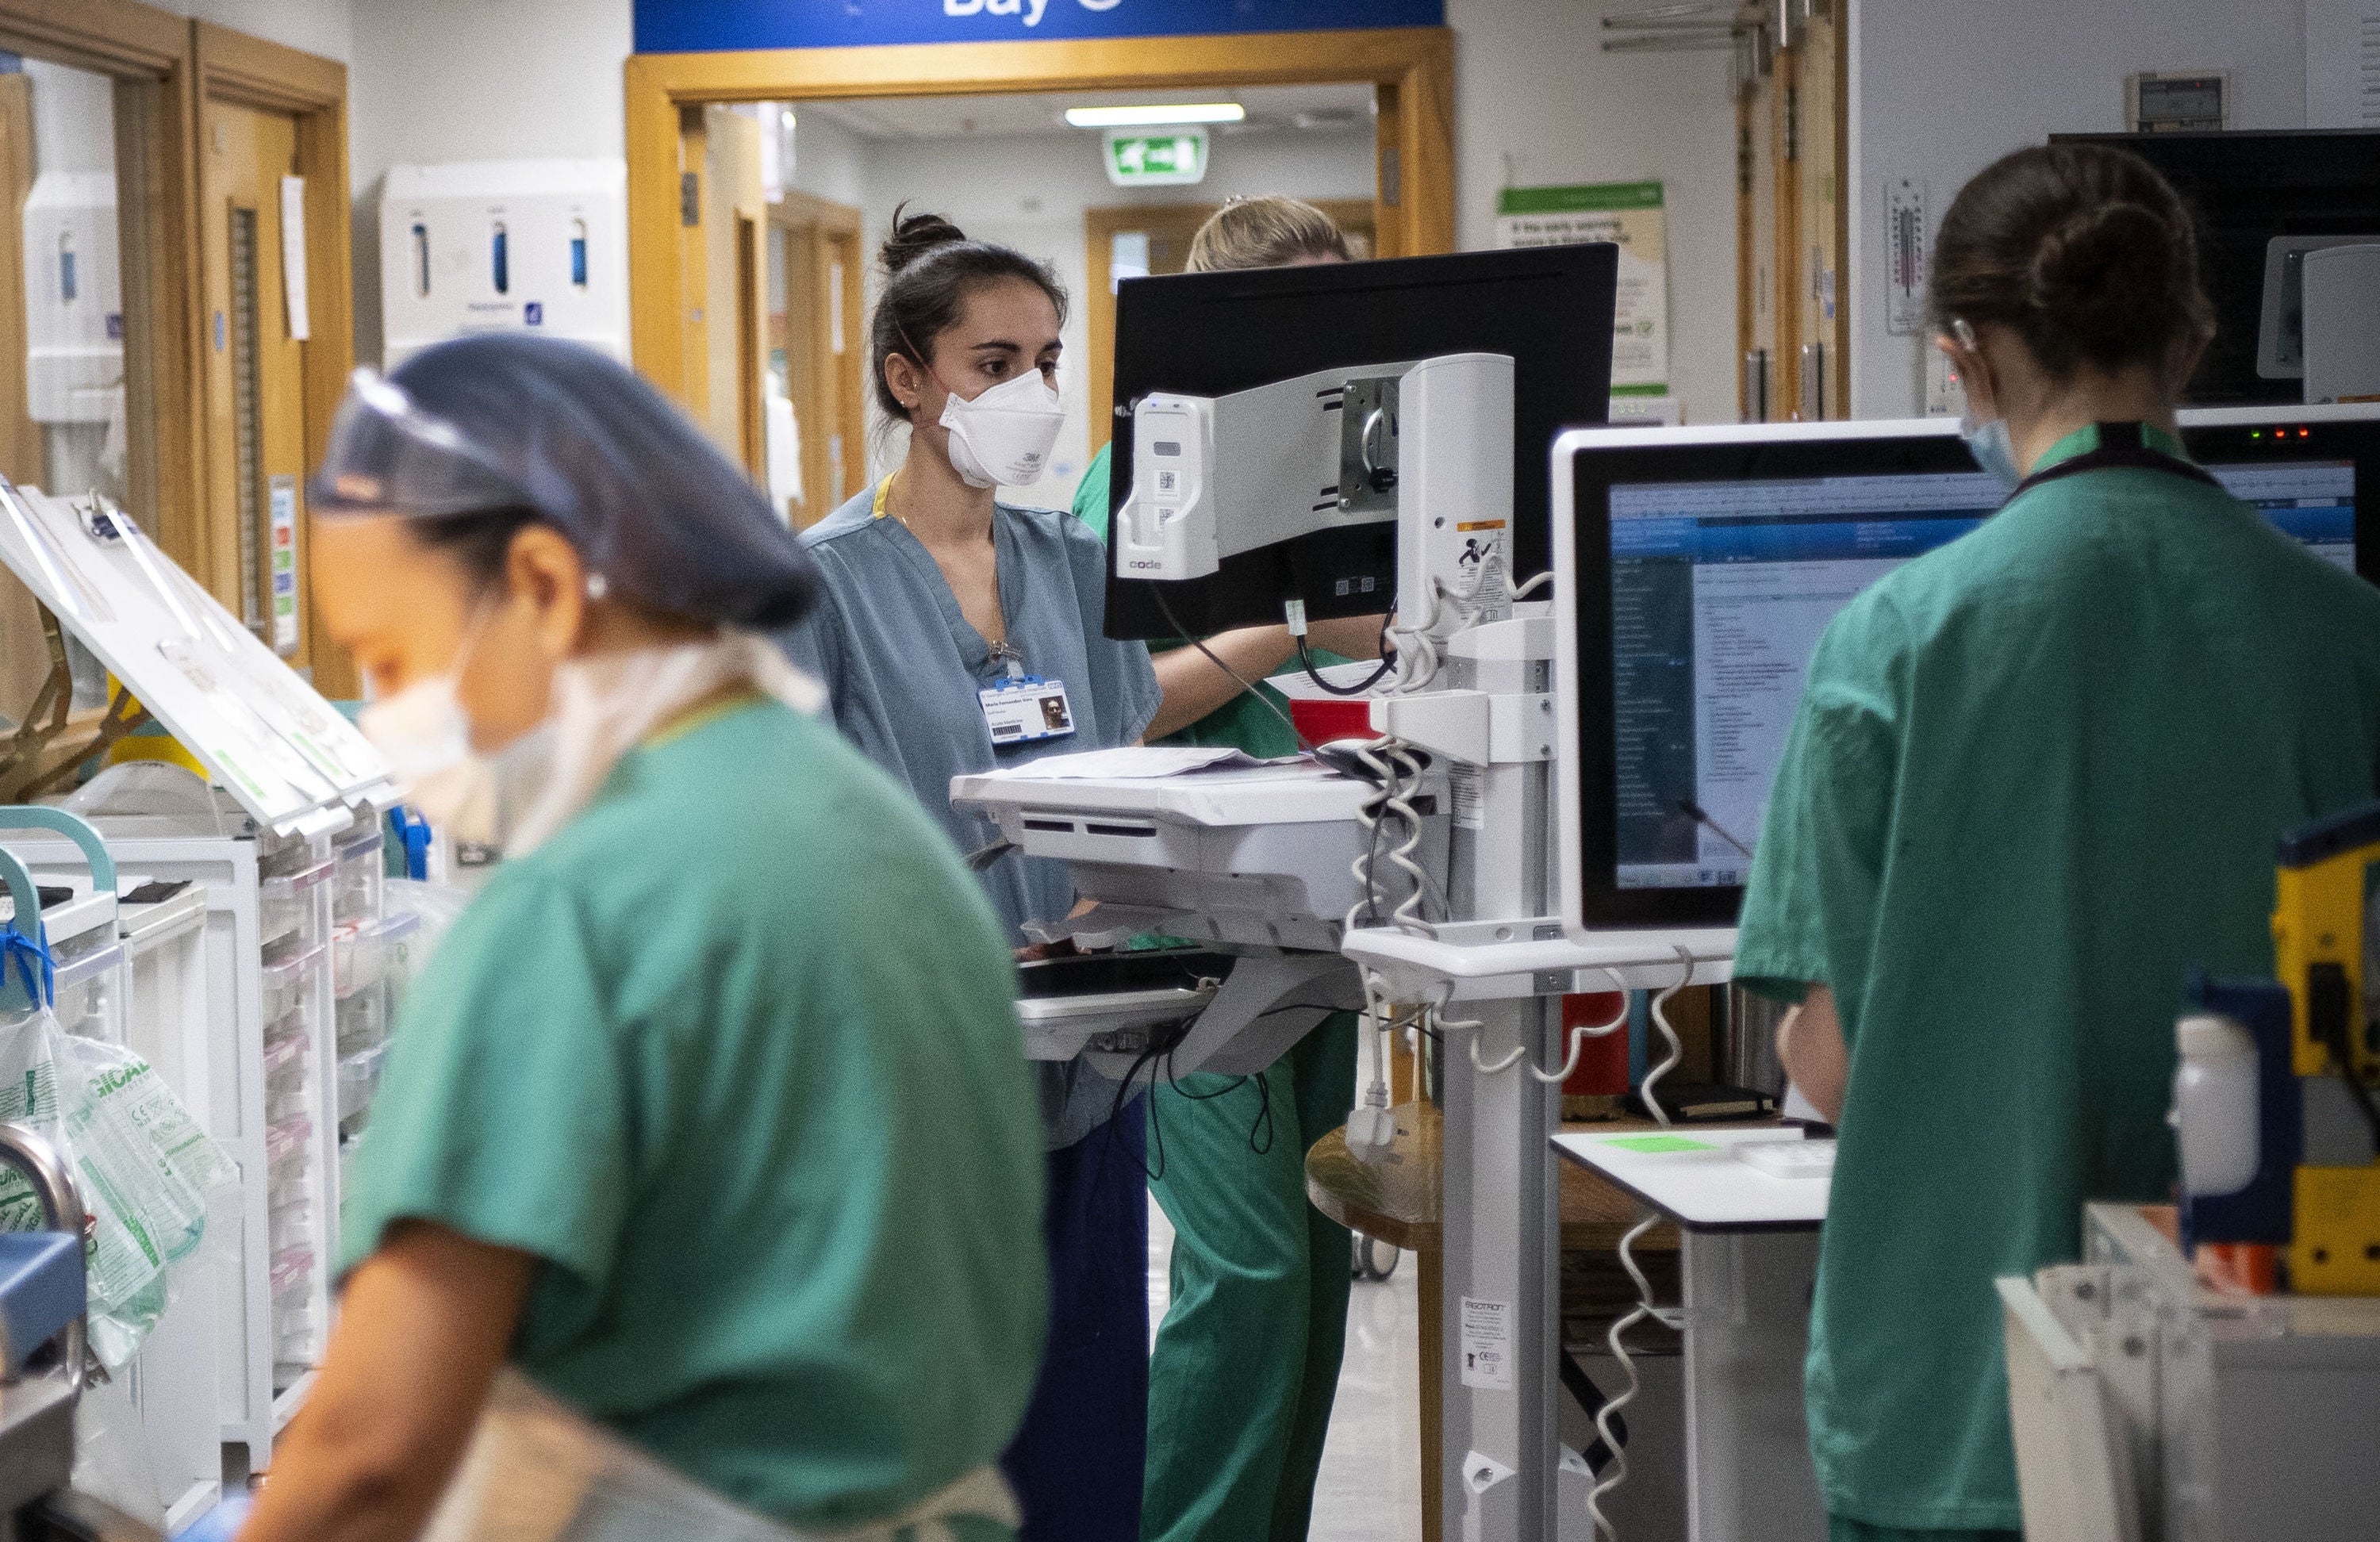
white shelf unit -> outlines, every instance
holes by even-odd
[[[189,1067],[193,1048],[203,1062],[207,1018],[204,893],[194,885],[162,902],[126,905],[84,866],[81,851],[63,845],[42,854],[77,864],[57,871],[42,866],[37,874],[74,890],[71,900],[43,909],[42,922],[55,957],[54,1011],[65,1031],[132,1049],[192,1103]],[[224,1205],[197,1257],[176,1267],[171,1302],[122,1376],[142,1425],[169,1534],[213,1505],[220,1499],[222,1469],[216,1390],[218,1300],[211,1255],[227,1246],[221,1230],[236,1223],[236,1209]],[[30,832],[11,827],[0,812],[0,844],[20,854]]]
[[[173,1536],[220,1500],[223,1471],[218,1393],[221,1259],[234,1249],[237,1204],[225,1196],[211,1207],[206,1237],[196,1258],[176,1279],[173,1301],[130,1369],[131,1390],[148,1438],[168,1534]],[[125,1008],[126,1041],[197,1110],[188,1067],[204,1063],[208,1028],[207,894],[195,882],[164,902],[119,905],[118,927],[129,987]]]
[[[322,834],[273,837],[225,802],[217,810],[222,834],[198,815],[93,814],[125,880],[191,880],[204,892],[205,1027],[177,1047],[176,1087],[241,1171],[235,1223],[200,1255],[211,1262],[220,1444],[239,1447],[249,1472],[269,1467],[273,1439],[300,1407],[330,1329],[338,1203],[338,1098],[334,919],[341,842],[358,861],[365,838],[378,851],[378,816],[359,809],[347,828]],[[72,847],[27,844],[18,849],[37,870],[75,860]]]

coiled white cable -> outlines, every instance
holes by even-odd
[[[1639,1289],[1638,1305],[1613,1323],[1606,1341],[1625,1378],[1625,1384],[1616,1395],[1607,1397],[1593,1421],[1608,1456],[1607,1469],[1587,1494],[1587,1510],[1597,1536],[1606,1542],[1617,1542],[1618,1530],[1602,1510],[1602,1500],[1624,1483],[1629,1472],[1624,1439],[1615,1428],[1616,1415],[1637,1396],[1642,1385],[1623,1340],[1626,1331],[1656,1315],[1650,1283],[1633,1257],[1633,1245],[1659,1223],[1659,1215],[1648,1212],[1621,1238],[1617,1251],[1621,1263]]]
[[[1576,1025],[1570,1030],[1567,1058],[1558,1071],[1547,1073],[1533,1063],[1527,1067],[1528,1074],[1541,1084],[1553,1085],[1566,1081],[1575,1070],[1583,1053],[1584,1044],[1588,1038],[1601,1038],[1625,1027],[1629,1022],[1630,1011],[1627,986],[1616,972],[1607,967],[1601,970],[1612,982],[1620,997],[1620,1009],[1613,1018],[1602,1025]]]
[[[1606,1542],[1617,1542],[1618,1531],[1603,1511],[1601,1500],[1625,1480],[1628,1469],[1623,1444],[1616,1438],[1612,1420],[1637,1396],[1642,1384],[1623,1339],[1629,1330],[1648,1319],[1670,1320],[1656,1302],[1650,1282],[1632,1256],[1634,1244],[1660,1222],[1658,1214],[1648,1212],[1621,1238],[1618,1258],[1639,1293],[1635,1307],[1614,1322],[1606,1338],[1611,1354],[1620,1366],[1626,1383],[1617,1395],[1607,1398],[1594,1421],[1609,1460],[1607,1470],[1588,1493],[1587,1509],[1597,1535]],[[1692,982],[1696,962],[1683,945],[1672,945],[1682,966],[1681,977],[1654,997],[1649,1015],[1670,1047],[1668,1056],[1646,1075],[1639,1094],[1657,1124],[1667,1128],[1672,1122],[1654,1093],[1658,1081],[1682,1062],[1682,1044],[1666,1014],[1666,1004]]]
[[[1629,1020],[1628,988],[1616,972],[1605,966],[1600,970],[1611,980],[1621,997],[1621,1008],[1615,1016],[1600,1025],[1575,1025],[1569,1030],[1567,1056],[1560,1069],[1548,1072],[1533,1063],[1526,1064],[1526,1074],[1541,1084],[1552,1085],[1563,1082],[1576,1070],[1586,1038],[1603,1037],[1624,1028]],[[1451,990],[1432,1005],[1439,1031],[1468,1030],[1471,1034],[1467,1052],[1475,1071],[1485,1075],[1499,1075],[1522,1064],[1528,1053],[1526,1044],[1519,1045],[1492,1064],[1480,1059],[1477,1036],[1486,1024],[1476,1019],[1446,1019],[1442,1014],[1451,999]]]

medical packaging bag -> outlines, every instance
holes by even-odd
[[[89,1219],[85,1241],[91,1346],[111,1372],[128,1363],[168,1305],[167,1268],[194,1251],[203,1237],[206,1194],[237,1174],[226,1153],[200,1130],[186,1106],[147,1062],[127,1049],[63,1033],[52,1013],[43,1008],[0,1019],[0,1121],[22,1123],[53,1144],[75,1177]],[[0,1167],[0,1230],[40,1230],[46,1224],[38,1196],[22,1173]]]

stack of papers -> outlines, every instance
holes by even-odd
[[[1160,779],[1204,771],[1295,763],[1297,757],[1268,761],[1230,747],[1127,746],[1110,749],[1049,757],[984,773],[990,779],[1027,780]]]

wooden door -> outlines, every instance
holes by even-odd
[[[1094,453],[1111,437],[1116,281],[1119,276],[1118,251],[1130,249],[1129,276],[1181,273],[1184,269],[1195,233],[1222,205],[1204,202],[1087,209],[1085,215],[1088,407],[1091,418],[1090,451]],[[1367,258],[1377,250],[1377,205],[1366,200],[1310,200],[1341,227],[1355,258]]]
[[[208,161],[201,235],[204,247],[207,500],[211,533],[204,579],[244,625],[302,671],[313,663],[314,642],[307,613],[306,549],[301,537],[302,481],[306,472],[306,380],[303,341],[294,334],[284,266],[283,182],[298,172],[298,126],[292,115],[209,98],[201,103],[200,152]]]
[[[696,310],[701,333],[699,352],[689,336],[689,357],[704,360],[705,399],[696,414],[716,444],[764,486],[766,480],[764,425],[765,262],[759,241],[767,218],[760,154],[760,127],[756,119],[725,106],[704,108],[700,233],[704,243],[705,296]]]
[[[1792,28],[1790,42],[1775,51],[1770,70],[1751,88],[1740,124],[1753,175],[1739,177],[1739,228],[1749,227],[1742,292],[1755,307],[1747,348],[1768,347],[1770,420],[1835,419],[1850,413],[1848,284],[1843,265],[1849,247],[1846,172],[1848,157],[1846,75],[1841,28],[1823,6]],[[1753,365],[1745,365],[1746,401],[1754,395]],[[1771,137],[1768,155],[1759,154],[1763,125]]]
[[[39,486],[44,479],[40,431],[30,416],[27,379],[29,352],[23,212],[35,175],[30,81],[23,73],[0,75],[0,370],[8,385],[0,391],[0,473],[18,482]],[[0,716],[12,723],[24,716],[48,674],[50,663],[39,609],[30,591],[0,570]]]
[[[1738,105],[1738,301],[1740,394],[1739,416],[1745,422],[1772,421],[1783,417],[1775,394],[1779,375],[1776,265],[1778,251],[1778,162],[1775,76],[1763,72],[1740,92]]]
[[[1772,144],[1772,246],[1768,254],[1768,301],[1774,331],[1774,350],[1771,356],[1771,419],[1779,421],[1799,420],[1801,310],[1797,303],[1802,205],[1795,193],[1800,184],[1801,149],[1800,54],[1794,47],[1781,47],[1775,52],[1769,95]]]
[[[772,210],[770,358],[783,382],[799,449],[800,496],[786,499],[785,513],[797,529],[819,520],[855,492],[865,477],[867,358],[862,296],[861,211],[789,190]]]
[[[42,480],[41,435],[30,415],[28,394],[24,388],[29,347],[23,213],[35,174],[30,79],[22,72],[0,75],[0,366],[13,388],[0,392],[0,472],[17,481],[39,485]]]
[[[1836,22],[1827,14],[1808,18],[1796,51],[1799,120],[1795,176],[1789,191],[1796,206],[1797,242],[1792,262],[1798,366],[1794,407],[1803,419],[1839,419],[1847,417],[1848,284],[1843,265],[1847,237],[1842,181],[1846,152],[1842,57]]]

